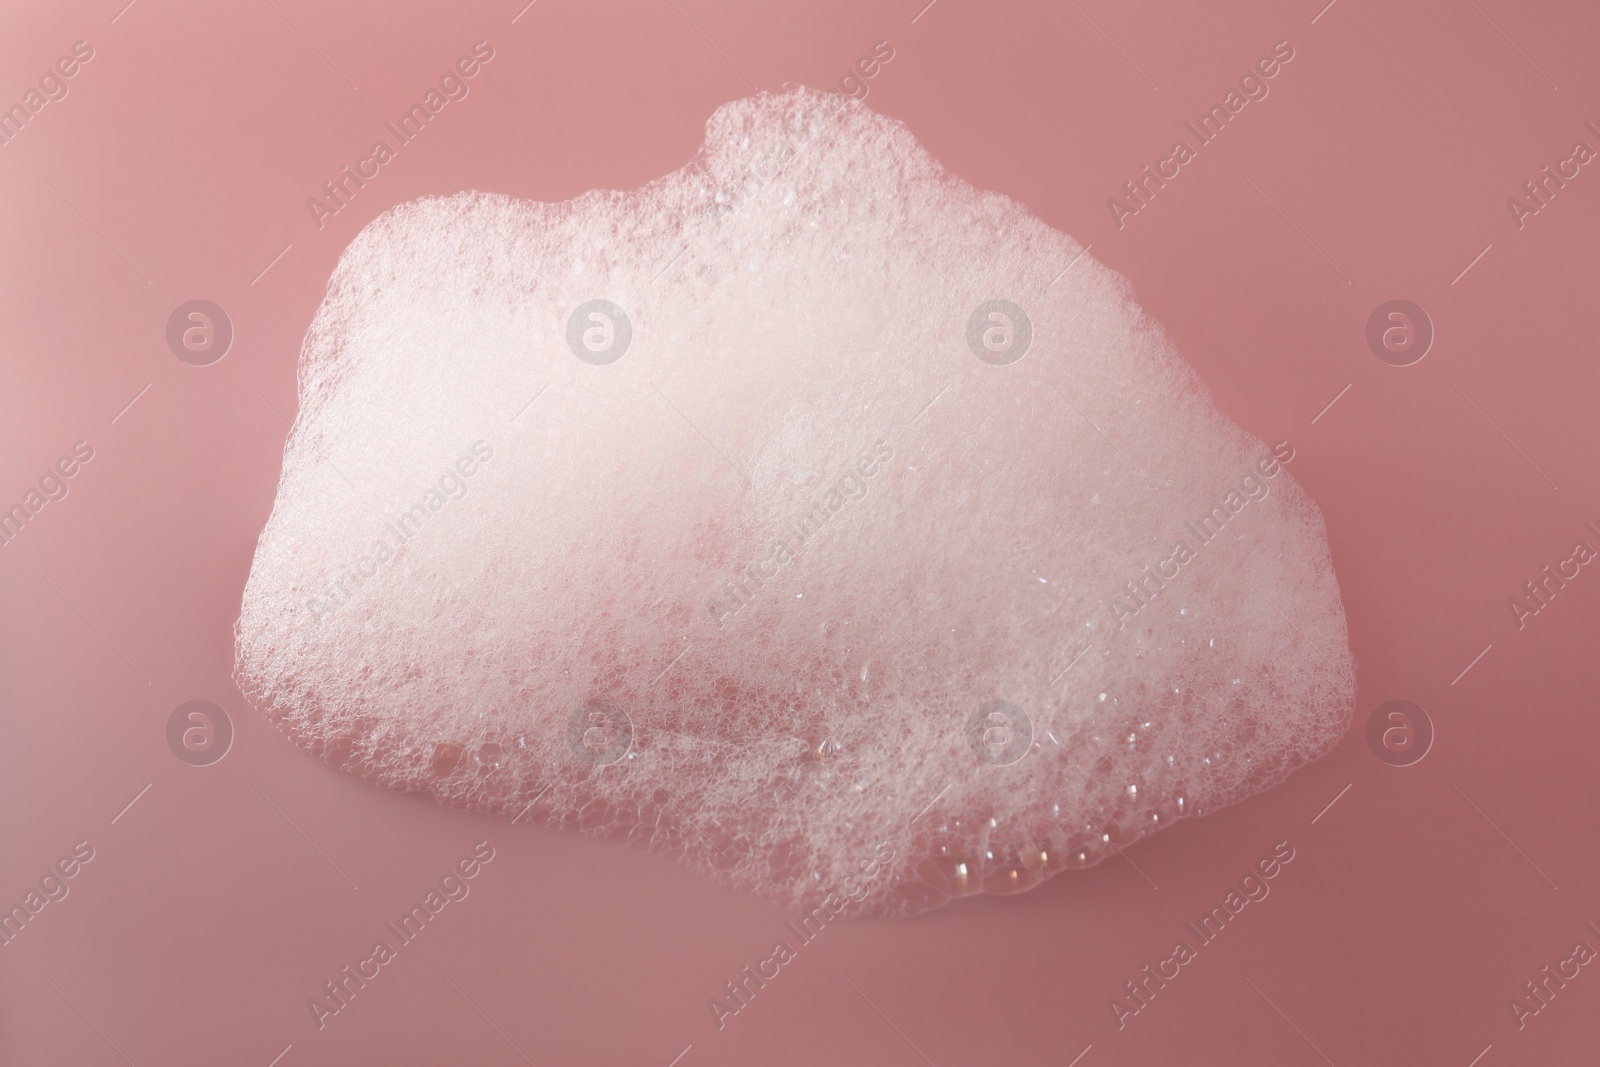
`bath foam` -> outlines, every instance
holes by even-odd
[[[899,123],[838,97],[800,89],[734,101],[712,115],[698,159],[635,192],[592,192],[555,205],[475,192],[402,204],[368,225],[343,254],[302,348],[299,413],[287,441],[278,495],[254,557],[237,628],[236,677],[244,694],[291,738],[332,765],[384,786],[671,856],[726,883],[791,905],[849,907],[854,914],[910,914],[967,894],[1019,892],[1065,869],[1092,866],[1152,831],[1257,794],[1332,746],[1349,724],[1355,674],[1320,512],[1286,469],[1293,445],[1268,446],[1229,422],[1122,278],[1004,196],[978,191],[944,171]]]

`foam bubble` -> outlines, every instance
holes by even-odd
[[[699,159],[634,193],[595,192],[555,205],[474,193],[401,205],[370,224],[344,253],[303,347],[299,414],[286,446],[279,494],[257,549],[237,628],[237,676],[242,690],[292,738],[331,763],[389,787],[662,853],[791,905],[835,891],[883,844],[896,850],[889,870],[866,881],[864,910],[903,915],[967,893],[1024,890],[1063,868],[1091,865],[1149,832],[1261,791],[1330,747],[1348,725],[1354,673],[1320,514],[1271,448],[1229,423],[1121,278],[1006,197],[978,191],[944,172],[900,124],[840,98],[799,90],[737,101],[715,112]]]

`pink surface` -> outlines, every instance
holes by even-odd
[[[0,951],[0,1062],[22,1064],[671,1064],[1062,1064],[1497,1064],[1587,1062],[1600,1038],[1600,981],[1574,943],[1600,949],[1594,654],[1600,587],[1573,543],[1600,548],[1592,316],[1600,178],[1572,157],[1575,141],[1600,150],[1599,11],[1577,3],[1276,4],[978,4],[963,0],[801,5],[508,3],[439,9],[276,0],[238,7],[117,1],[0,13],[0,98],[17,101],[82,40],[94,54],[0,151],[6,388],[0,391],[0,509],[18,502],[80,440],[94,453],[0,553],[1,904],[10,909],[67,856],[51,900]],[[1119,859],[1013,899],[977,898],[913,921],[834,924],[719,1031],[705,1002],[769,951],[792,916],[645,855],[459,813],[369,787],[298,752],[243,703],[229,680],[239,594],[274,493],[301,339],[339,252],[367,221],[395,203],[462,187],[556,201],[595,187],[631,188],[687,162],[719,102],[791,81],[831,87],[881,40],[895,51],[866,89],[959,177],[1018,199],[1128,277],[1233,420],[1265,440],[1294,443],[1296,476],[1324,510],[1361,682],[1354,728],[1334,752],[1265,796],[1142,842]],[[320,230],[305,203],[479,40],[496,50],[470,88]],[[307,1003],[482,840],[494,849],[458,900],[319,1029]],[[1119,228],[1107,204],[1281,40],[1295,51],[1269,88]],[[1131,1015],[1108,1006],[1179,938],[1281,841],[1294,849],[1269,888]],[[1368,747],[1368,716],[1396,698],[1424,708],[1436,735],[1420,763],[1392,767]],[[1436,334],[1420,362],[1394,367],[1367,347],[1368,316],[1395,298],[1423,307]],[[175,359],[165,335],[174,308],[212,300],[232,319],[232,348],[208,367]],[[168,718],[195,698],[221,705],[235,733],[223,760],[196,767],[168,749]],[[1547,567],[1578,572],[1520,623],[1507,602]],[[1548,165],[1578,173],[1520,221],[1506,204]]]

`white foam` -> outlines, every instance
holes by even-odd
[[[1122,279],[1006,197],[977,191],[943,171],[900,124],[839,98],[800,90],[733,102],[714,114],[696,162],[634,193],[594,192],[558,205],[474,193],[401,205],[367,226],[344,254],[303,347],[300,403],[274,508],[258,547],[237,625],[241,689],[301,745],[383,785],[660,852],[792,904],[834,888],[882,841],[896,848],[896,869],[871,881],[864,908],[904,914],[967,892],[1020,890],[1065,867],[1089,865],[1150,831],[1262,790],[1331,746],[1349,722],[1354,672],[1320,513],[1281,465],[1269,479],[1257,465],[1273,451],[1226,420]],[[993,299],[1023,308],[1032,338],[1020,360],[968,345],[969,318]],[[624,309],[632,339],[613,363],[581,345],[604,342],[605,321],[580,315],[572,349],[568,319],[592,299]],[[1030,747],[987,714],[1010,706],[1032,721]],[[1186,526],[1221,505],[1222,533],[1202,545]],[[1112,606],[1135,580],[1151,593]],[[1156,596],[1146,566],[1171,574]],[[974,336],[1007,323],[981,316]],[[1186,538],[1193,558],[1168,563]]]

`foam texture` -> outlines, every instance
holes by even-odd
[[[944,171],[901,124],[841,98],[801,89],[731,102],[713,114],[697,160],[633,193],[597,191],[554,205],[474,192],[399,205],[366,227],[343,254],[303,346],[299,413],[286,445],[279,493],[254,557],[237,629],[237,680],[246,696],[302,747],[383,786],[670,855],[729,884],[809,907],[830,893],[860,914],[910,914],[974,892],[1018,892],[1064,869],[1094,865],[1147,833],[1260,792],[1329,748],[1349,724],[1355,676],[1320,512],[1269,447],[1229,422],[1121,277],[1004,196],[977,191]],[[626,314],[594,319],[581,306],[598,299]],[[862,876],[883,842],[896,859]]]

